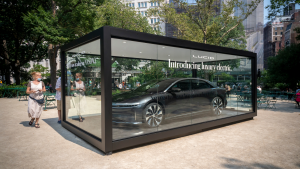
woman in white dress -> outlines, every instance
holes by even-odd
[[[82,79],[82,73],[76,73],[75,89],[73,84],[70,90],[75,91],[76,94],[74,94],[75,107],[77,111],[77,114],[79,118],[79,122],[83,122],[83,119],[81,115],[85,110],[86,101],[85,98],[85,94],[86,88],[85,90],[84,82],[80,79]]]
[[[31,119],[29,123],[29,125],[32,125],[34,121],[35,120],[36,120],[35,125],[36,128],[40,128],[38,121],[42,113],[42,110],[43,104],[39,104],[36,100],[39,100],[44,99],[43,92],[45,92],[46,91],[44,83],[41,81],[42,79],[41,73],[37,72],[32,72],[31,74],[33,79],[34,80],[28,83],[26,93],[29,94],[28,105],[28,117],[32,118]]]

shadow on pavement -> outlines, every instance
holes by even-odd
[[[300,163],[296,163],[298,164],[294,164],[299,168],[300,168]]]
[[[248,169],[258,169],[256,168],[265,169],[283,169],[283,168],[275,166],[275,165],[267,163],[257,163],[259,162],[250,163],[236,159],[232,158],[220,157],[226,161],[222,166],[227,168],[234,169],[241,169],[239,168]]]
[[[104,156],[105,154],[96,148],[87,143],[83,140],[75,135],[64,128],[59,124],[57,122],[58,119],[56,118],[49,118],[47,119],[41,119],[44,121],[50,126],[58,133],[64,138],[67,140],[79,145],[96,153],[100,155]]]
[[[23,121],[18,124],[21,124],[25,127],[36,127],[34,125],[35,121],[33,124],[33,125],[30,126],[29,123],[30,119],[27,121]]]

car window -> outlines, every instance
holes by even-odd
[[[150,81],[141,85],[141,86],[135,89],[135,91],[140,92],[160,92],[164,90],[169,86],[176,80],[172,79],[167,79],[165,80],[158,80],[158,81],[156,80]]]
[[[193,90],[200,89],[212,88],[212,86],[206,82],[205,82],[201,80],[192,80],[192,88]]]
[[[174,88],[172,87],[176,88],[180,88],[182,90],[180,91],[185,91],[190,90],[190,84],[191,86],[190,81],[191,80],[183,80],[176,83],[176,84],[171,87]]]

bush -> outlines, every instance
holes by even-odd
[[[275,87],[281,90],[284,90],[289,87],[289,85],[284,83],[277,83],[276,82]]]
[[[22,85],[14,85],[16,84],[10,85],[5,85],[5,84],[2,86],[0,86],[0,97],[7,97],[7,95],[3,96],[5,92],[6,89],[9,88],[19,88],[26,89],[26,86]],[[11,92],[13,97],[16,97],[17,95],[17,90],[13,90],[9,91]]]

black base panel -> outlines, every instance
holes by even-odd
[[[170,139],[185,136],[203,131],[205,131],[209,129],[222,127],[222,126],[240,122],[243,121],[253,119],[253,117],[257,115],[257,113],[248,113],[246,114],[240,115],[217,120],[188,126],[172,129],[166,131],[158,132],[150,134],[132,138],[116,141],[113,142],[113,151],[118,151],[143,145],[161,141],[169,140]]]

